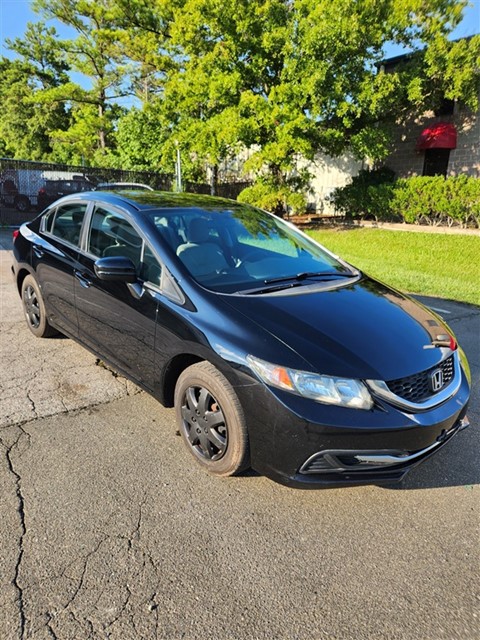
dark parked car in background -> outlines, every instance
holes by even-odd
[[[468,424],[466,412],[470,392],[468,363],[451,330],[432,311],[347,264],[290,224],[274,216],[236,202],[203,196],[151,192],[123,195],[93,192],[64,197],[15,233],[13,274],[31,333],[45,338],[59,332],[71,337],[169,406],[174,406],[182,439],[195,460],[211,474],[230,476],[250,466],[276,480],[298,488],[399,481],[407,471],[439,449]]]
[[[63,196],[80,192],[93,190],[94,184],[82,176],[78,176],[71,179],[66,179],[46,180],[44,185],[38,190],[37,209],[42,210]]]

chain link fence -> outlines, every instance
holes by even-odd
[[[138,183],[147,185],[156,190],[171,191],[175,188],[175,176],[151,171],[143,171],[77,166],[0,158],[0,225],[18,225],[33,218],[42,207],[42,193],[47,192],[55,197],[88,190],[93,190],[99,185],[107,183]],[[241,191],[251,183],[245,182],[231,182],[215,185],[215,195],[236,199]],[[212,185],[197,183],[187,183],[186,188],[189,192],[203,194],[212,194]]]

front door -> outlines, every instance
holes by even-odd
[[[149,277],[147,271],[159,278],[161,269],[157,261],[156,269],[152,264],[146,265],[146,246],[144,241],[122,213],[104,206],[95,206],[86,238],[86,251],[80,254],[80,266],[75,275],[75,293],[80,340],[117,368],[149,389],[154,387],[154,357],[157,302],[142,284]],[[136,266],[139,280],[135,285],[118,282],[101,281],[95,274],[94,263],[99,257],[124,256],[130,258]]]

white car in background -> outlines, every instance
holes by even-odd
[[[95,190],[98,191],[110,191],[133,190],[137,191],[140,190],[154,191],[150,186],[141,183],[125,182],[116,182],[114,183],[100,183],[96,185]]]

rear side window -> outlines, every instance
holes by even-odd
[[[87,204],[79,203],[68,204],[58,207],[54,215],[50,215],[47,222],[47,230],[58,238],[78,247],[79,245],[81,228],[87,208]]]

